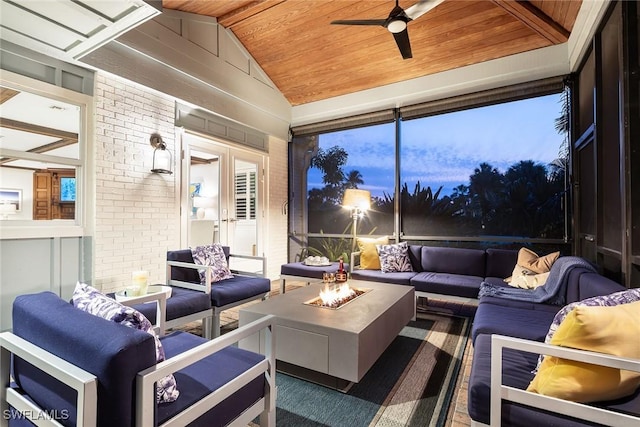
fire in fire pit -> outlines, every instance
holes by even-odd
[[[330,284],[325,284],[324,288],[319,292],[319,297],[313,299],[305,302],[305,304],[324,308],[338,309],[362,295],[371,289],[364,289],[352,288],[346,283],[341,283],[343,284],[331,286]]]

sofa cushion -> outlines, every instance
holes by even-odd
[[[236,275],[234,277],[211,285],[211,301],[213,306],[220,307],[246,299],[255,297],[261,294],[266,294],[270,292],[271,288],[270,280],[266,278]]]
[[[531,310],[526,306],[535,303],[527,302],[513,301],[505,302],[508,300],[503,299],[504,305],[496,304],[485,302],[486,297],[482,297],[476,311],[472,328],[472,342],[474,342],[479,334],[499,334],[514,337],[539,341],[543,341],[545,336],[552,321],[559,308],[557,305],[554,311],[542,310]],[[494,298],[498,300],[501,298]]]
[[[503,279],[510,276],[516,263],[518,251],[507,249],[502,249],[490,248],[486,250],[486,277],[495,277]]]
[[[156,364],[153,337],[148,333],[118,324],[80,310],[51,292],[45,292],[37,294],[21,295],[15,299],[12,312],[13,333],[91,373],[98,378],[98,405],[97,412],[98,426],[133,426],[136,403],[133,386],[137,373]],[[71,425],[76,425],[76,393],[58,381],[18,358],[14,358],[13,371],[17,384],[39,405],[45,410],[68,411]]]
[[[574,279],[568,284],[567,291],[567,303],[584,300],[588,298],[609,294],[625,290],[626,288],[620,284],[613,281],[599,274],[582,269],[579,269],[571,279]]]
[[[357,242],[358,250],[361,252],[360,257],[360,269],[371,270],[380,270],[381,266],[379,256],[376,245],[386,245],[389,243],[388,238],[385,236],[378,238],[367,238],[363,237],[357,238]]]
[[[573,309],[562,322],[549,343],[564,347],[586,350],[634,359],[640,359],[640,301],[612,306],[579,306]],[[549,396],[579,402],[589,402],[611,400],[631,395],[640,385],[640,373],[586,363],[547,355],[527,390]]]
[[[175,402],[159,405],[157,409],[157,425],[163,423],[179,412],[199,401],[207,394],[221,387],[264,360],[264,356],[259,354],[247,351],[231,346],[213,354],[173,374],[181,385],[182,392],[180,398]],[[226,426],[251,405],[256,402],[264,395],[265,383],[264,375],[253,380],[189,425],[206,426]],[[175,332],[161,338],[168,359],[208,341],[203,338],[184,332]]]
[[[206,294],[205,292],[187,289],[175,286],[172,289],[171,297],[166,300],[166,320],[169,321],[176,319],[195,313],[203,311],[210,310],[212,306],[210,295]],[[139,311],[152,323],[156,323],[156,304],[151,303],[135,304],[133,308]]]
[[[422,272],[417,274],[411,279],[410,284],[415,287],[416,291],[428,292],[432,293],[471,298],[477,298],[480,286],[483,280],[483,277],[444,273]]]
[[[164,350],[161,343],[156,334],[150,321],[139,312],[132,307],[125,306],[113,299],[103,294],[96,289],[88,285],[81,283],[77,283],[72,298],[74,306],[79,309],[88,313],[125,326],[143,331],[149,334],[154,338],[156,359],[158,363],[165,360]],[[175,379],[171,374],[158,381],[156,397],[158,402],[170,402],[176,400],[179,395]]]
[[[417,274],[414,272],[397,272],[383,273],[379,270],[358,270],[353,271],[351,274],[351,278],[355,280],[364,280],[391,284],[410,285],[410,280]]]
[[[484,250],[458,248],[436,247],[423,246],[421,256],[421,271],[428,272],[475,276],[483,278],[486,277],[485,266],[485,259],[486,255]]]
[[[408,253],[408,244],[405,242],[388,245],[376,245],[380,260],[381,270],[383,273],[396,272],[412,272],[413,268]]]

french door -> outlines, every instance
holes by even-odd
[[[184,158],[182,168],[182,201],[183,247],[192,247],[216,242],[230,247],[233,254],[250,255],[263,255],[262,242],[264,178],[264,166],[265,160],[263,155],[231,147],[220,142],[186,132],[183,136]],[[262,265],[251,266],[252,262],[246,262],[244,266],[231,267],[251,271],[261,269]]]

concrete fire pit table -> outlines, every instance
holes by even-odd
[[[348,285],[367,292],[337,309],[314,306],[305,303],[317,298],[324,285],[317,283],[280,295],[274,296],[265,301],[240,309],[238,325],[242,326],[271,313],[276,316],[275,329],[276,359],[286,363],[277,365],[279,370],[283,367],[303,368],[290,373],[305,377],[318,373],[317,378],[307,378],[312,380],[325,383],[326,379],[317,380],[323,375],[352,382],[359,382],[365,374],[409,321],[415,318],[415,296],[413,287],[372,282],[349,280]],[[264,350],[263,337],[255,336],[241,342],[240,347],[256,351]]]

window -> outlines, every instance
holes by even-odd
[[[541,251],[564,250],[568,237],[569,186],[566,167],[569,163],[568,130],[569,93],[561,79],[556,78],[402,108],[390,115],[395,119],[384,121],[390,114],[382,112],[313,125],[306,125],[293,130],[294,137],[290,146],[290,184],[293,196],[290,202],[290,258],[295,259],[307,254],[334,257],[351,251],[351,217],[341,206],[342,195],[347,187],[369,190],[372,195],[372,209],[359,221],[358,235],[385,235],[416,243],[473,247],[534,245]]]
[[[21,210],[1,217],[2,237],[31,237],[61,235],[84,235],[82,230],[84,209],[82,191],[87,184],[85,177],[85,143],[89,130],[87,119],[92,108],[92,100],[89,96],[16,75],[0,81],[0,91],[3,101],[1,112],[0,141],[0,180],[4,186],[19,190],[21,194]]]
[[[556,119],[562,117],[562,93],[436,115],[402,122],[400,159],[402,230],[405,235],[422,236],[509,236],[521,238],[560,238],[564,237],[565,166],[567,162],[566,135],[555,130]]]

